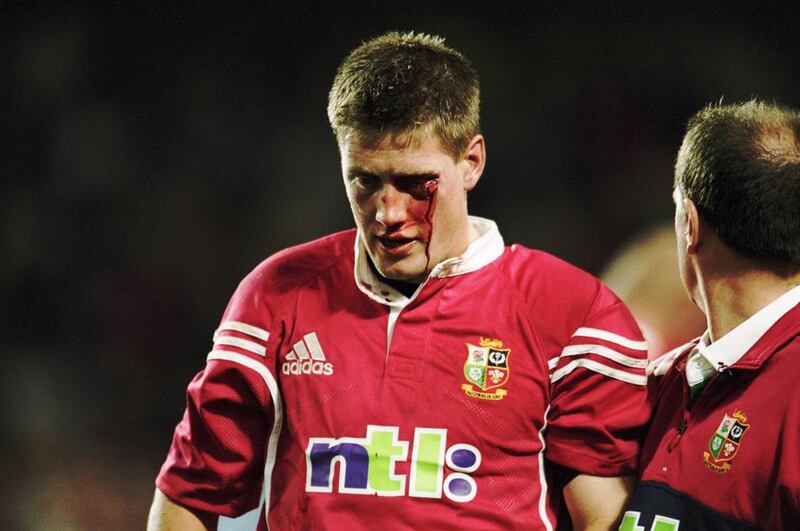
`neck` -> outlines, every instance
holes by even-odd
[[[701,300],[705,308],[711,342],[716,341],[763,308],[800,283],[800,274],[785,276],[761,269],[748,269],[734,274],[726,272],[700,282],[699,288]]]
[[[416,290],[421,282],[413,281],[396,280],[385,277],[381,274],[375,266],[371,258],[367,255],[367,262],[370,268],[378,277],[383,282],[391,286],[408,298],[410,298]]]

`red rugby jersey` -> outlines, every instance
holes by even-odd
[[[800,390],[798,386],[800,349],[800,287],[786,296],[794,297],[794,307],[781,317],[733,363],[711,378],[694,403],[690,402],[685,372],[687,359],[697,341],[677,349],[656,361],[656,374],[649,379],[658,403],[642,454],[642,477],[619,531],[675,530],[712,531],[779,530],[800,528]]]
[[[160,490],[179,504],[232,518],[255,509],[261,529],[399,529],[440,529],[454,526],[478,529],[555,529],[557,522],[556,493],[548,490],[546,460],[592,475],[613,476],[635,473],[643,426],[649,417],[645,383],[646,344],[625,306],[594,277],[549,255],[517,246],[505,247],[493,221],[470,218],[482,235],[462,256],[442,262],[410,299],[384,284],[371,272],[353,229],[280,252],[264,262],[242,281],[224,314],[205,368],[188,386],[186,410],[156,484]]]

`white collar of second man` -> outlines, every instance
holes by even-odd
[[[504,251],[504,241],[495,222],[488,219],[473,216],[469,216],[469,222],[480,236],[469,245],[463,254],[446,260],[436,265],[428,277],[442,278],[464,274],[478,270],[492,262],[502,255]],[[368,255],[363,244],[360,231],[357,231],[354,249],[355,255],[354,275],[358,288],[369,297],[385,305],[402,307],[411,300],[395,289],[380,280],[368,263]]]
[[[717,370],[734,365],[779,319],[800,302],[800,284],[788,291],[744,321],[713,343],[709,344],[710,338],[707,330],[695,349]]]

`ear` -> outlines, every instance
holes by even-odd
[[[473,137],[468,145],[464,156],[460,163],[466,166],[463,181],[463,189],[467,192],[473,189],[482,175],[486,161],[486,156],[485,141],[483,136],[479,134]]]
[[[692,200],[687,198],[683,198],[682,203],[683,208],[686,218],[686,229],[684,234],[686,250],[687,254],[695,254],[700,246],[702,240],[705,238],[706,226],[699,213],[696,206]]]

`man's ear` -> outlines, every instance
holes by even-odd
[[[683,209],[687,218],[686,221],[686,231],[684,235],[687,254],[695,254],[702,241],[705,237],[705,233],[707,229],[705,222],[700,215],[694,202],[690,199],[684,198],[682,202]]]
[[[485,140],[483,136],[478,134],[471,139],[461,163],[466,165],[466,173],[464,174],[463,185],[464,191],[469,191],[473,189],[482,175],[486,161],[486,155]]]

